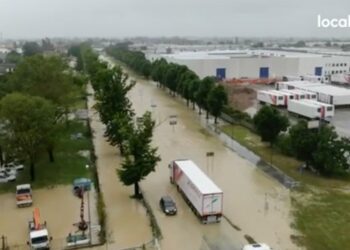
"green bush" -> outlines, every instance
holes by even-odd
[[[276,144],[277,147],[280,152],[288,156],[294,156],[294,153],[292,147],[291,140],[291,136],[290,138],[289,134],[280,134],[278,138]]]

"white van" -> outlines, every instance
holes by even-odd
[[[272,250],[267,244],[263,243],[257,243],[253,244],[246,245],[241,249],[244,250]]]

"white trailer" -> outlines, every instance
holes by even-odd
[[[331,83],[335,84],[346,85],[350,85],[350,74],[348,73],[344,74],[337,74],[331,75]]]
[[[291,75],[287,75],[282,77],[283,79],[283,81],[298,81],[302,80],[302,77],[300,76]]]
[[[214,182],[205,175],[195,163],[190,160],[176,160],[169,163],[170,175],[170,181],[175,184],[180,192],[182,193],[185,200],[200,219],[204,223],[220,222],[223,211],[223,192]]]
[[[328,77],[325,77],[313,75],[303,75],[302,78],[302,80],[307,81],[314,83],[323,83],[327,81],[328,81]]]
[[[294,100],[295,98],[295,94],[291,93],[287,91],[282,91],[274,90],[274,92],[278,93],[282,95],[283,95],[284,99],[284,106],[288,106],[289,99],[290,100]]]
[[[317,101],[304,99],[305,100],[291,100],[289,103],[288,107],[288,111],[296,114],[303,117],[311,119],[320,119],[324,120],[324,119],[328,120],[332,118],[334,115],[334,106],[329,104],[322,103]]]
[[[259,90],[257,93],[257,98],[260,103],[264,103],[269,104],[275,106],[284,106],[285,104],[284,97],[285,96],[277,91],[269,90]]]
[[[315,93],[302,90],[298,89],[282,89],[281,92],[284,92],[292,94],[294,98],[292,99],[298,100],[309,99],[313,100],[317,100],[317,94]]]

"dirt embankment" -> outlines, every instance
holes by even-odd
[[[236,109],[243,111],[254,105],[256,98],[257,95],[255,90],[248,85],[236,85],[224,83],[223,85],[227,91],[228,92],[229,100],[229,104]]]

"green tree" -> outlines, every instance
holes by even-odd
[[[258,112],[255,116],[254,115],[253,121],[258,133],[261,137],[262,141],[266,141],[270,143],[271,147],[274,144],[280,132],[284,131],[288,128],[289,124],[288,118],[280,114],[280,112],[276,109],[270,106],[263,106]]]
[[[306,167],[310,167],[309,166],[313,159],[313,153],[314,153],[316,149],[315,145],[317,145],[318,135],[317,131],[309,129],[307,125],[307,121],[301,120],[295,125],[291,127],[289,131],[290,137],[290,141],[292,149],[298,159],[305,161]]]
[[[194,111],[195,107],[197,94],[199,87],[201,83],[199,79],[195,79],[195,80],[190,81],[188,85],[187,86],[188,97],[189,99],[192,103],[192,108]]]
[[[212,88],[214,87],[215,83],[214,79],[211,77],[205,77],[200,83],[199,87],[196,93],[196,102],[199,107],[199,114],[201,114],[201,109],[206,109],[207,111],[206,117],[208,120],[209,116],[209,111],[207,106],[207,102],[208,96]]]
[[[10,51],[6,56],[5,61],[7,63],[12,63],[16,64],[20,62],[21,58],[21,55],[15,51],[14,50]]]
[[[75,101],[74,97],[76,92],[78,89],[73,83],[73,76],[69,73],[67,64],[60,57],[56,56],[44,57],[40,55],[30,57],[26,58],[19,63],[9,79],[9,85],[10,91],[23,92],[31,95],[40,96],[49,100],[54,104],[57,105],[57,116],[59,117],[68,113],[69,106]]]
[[[347,174],[350,167],[349,162],[350,149],[349,148],[349,139],[345,138],[339,138],[333,127],[329,126],[322,126],[319,132],[318,141],[317,139],[316,149],[313,153],[313,166],[322,174],[327,176],[338,175],[342,175]]]
[[[149,174],[155,170],[156,163],[160,161],[160,157],[157,153],[157,148],[152,147],[151,143],[153,131],[155,124],[151,117],[151,112],[146,112],[143,116],[140,122],[138,122],[132,133],[128,135],[129,137],[127,141],[126,151],[127,153],[121,169],[117,169],[117,173],[121,181],[127,186],[134,185],[134,197],[138,198],[142,197],[139,190],[139,182],[145,178]]]
[[[115,67],[117,68],[101,70],[96,74],[95,80],[98,87],[96,90],[95,95],[97,101],[95,106],[99,113],[101,120],[106,126],[105,136],[107,137],[111,145],[118,145],[118,146],[122,155],[124,152],[124,142],[126,139],[127,133],[124,131],[128,131],[134,115],[131,103],[127,96],[128,93],[136,83],[129,83],[127,74],[126,76],[120,67]]]
[[[23,46],[23,54],[26,58],[27,57],[42,53],[42,50],[38,43],[34,42],[25,42]]]
[[[55,107],[48,101],[40,97],[36,97],[18,93],[13,93],[4,97],[0,102],[0,114],[1,122],[3,125],[3,131],[5,132],[4,139],[13,152],[26,157],[30,165],[30,172],[31,180],[35,181],[35,165],[37,160],[37,156],[40,150],[44,148],[47,138],[51,136],[55,128]]]
[[[210,112],[214,117],[215,121],[215,125],[217,122],[217,117],[220,116],[222,111],[224,107],[228,102],[228,99],[226,91],[222,85],[218,85],[211,89],[211,90],[209,93],[207,102],[209,103],[207,105]]]

